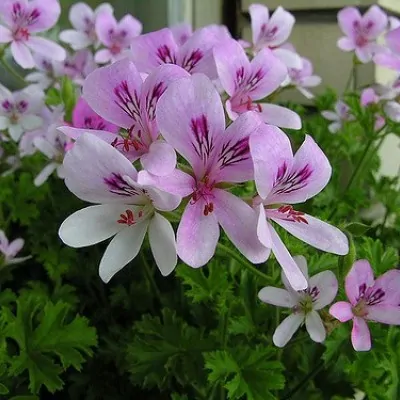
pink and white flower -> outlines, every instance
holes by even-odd
[[[21,91],[11,92],[5,87],[0,84],[0,130],[7,130],[11,138],[17,142],[25,131],[33,130],[41,126],[43,121],[39,115],[44,105],[43,101],[44,93],[36,87],[29,87]]]
[[[140,72],[150,73],[156,69],[159,65],[166,64],[175,64],[181,67],[191,74],[196,73],[203,73],[211,79],[216,79],[217,75],[212,50],[214,46],[227,40],[231,40],[231,36],[225,27],[215,25],[211,25],[200,29],[194,32],[192,36],[182,45],[177,42],[171,29],[167,28],[140,36],[134,39],[131,46],[131,58]]]
[[[265,48],[269,48],[287,67],[294,68],[301,68],[301,60],[297,53],[287,48],[281,47],[288,39],[295,23],[295,19],[293,15],[279,6],[270,17],[268,8],[264,5],[258,4],[252,4],[249,8],[251,23],[253,48],[256,53]]]
[[[128,14],[125,15],[118,23],[113,15],[107,12],[101,12],[96,19],[96,32],[101,44],[107,48],[96,51],[95,60],[98,64],[103,64],[116,61],[124,57],[124,53],[128,50],[134,38],[140,35],[142,29],[142,25],[139,20]]]
[[[328,130],[332,133],[336,133],[342,129],[344,122],[349,121],[353,121],[355,118],[350,112],[349,106],[341,100],[338,100],[335,105],[335,111],[325,110],[321,112],[322,116],[326,119],[333,122],[328,126]]]
[[[171,223],[158,211],[170,211],[178,207],[182,197],[170,194],[146,184],[141,183],[140,175],[128,159],[111,146],[93,135],[86,134],[78,138],[73,148],[65,156],[64,163],[65,183],[69,190],[82,200],[97,204],[78,211],[67,218],[60,227],[59,236],[67,245],[77,248],[89,246],[114,237],[108,246],[100,262],[99,273],[102,280],[107,283],[115,274],[136,257],[142,245],[146,232],[148,232],[150,246],[157,265],[164,277],[172,272],[177,262],[175,236]]]
[[[376,5],[372,5],[363,16],[356,7],[346,7],[338,12],[338,18],[339,27],[346,36],[339,39],[337,44],[340,49],[347,52],[355,51],[355,54],[362,63],[366,63],[372,60],[373,56],[379,52],[383,51],[383,46],[377,44],[377,37],[384,32],[388,23],[387,15]]]
[[[336,228],[316,218],[294,209],[292,204],[302,203],[318,194],[327,184],[331,176],[331,167],[327,158],[311,137],[307,135],[305,140],[297,152],[293,155],[289,139],[280,129],[272,126],[267,126],[264,132],[255,133],[250,136],[249,142],[251,155],[254,163],[254,174],[258,195],[254,200],[254,206],[259,212],[257,231],[260,242],[266,247],[271,249],[286,275],[292,287],[296,290],[301,290],[307,288],[307,281],[290,254],[271,223],[273,222],[280,226],[299,239],[320,250],[344,256],[349,250],[348,241],[346,235]]]
[[[0,230],[0,265],[4,266],[7,265],[17,264],[25,261],[31,258],[31,256],[23,257],[16,257],[17,255],[22,249],[24,245],[24,240],[20,238],[16,239],[11,242],[8,240],[4,232],[5,231]]]
[[[326,337],[326,331],[318,311],[330,304],[336,296],[338,289],[338,282],[333,272],[328,270],[319,273],[309,278],[308,275],[306,259],[302,256],[295,256],[294,259],[298,267],[306,278],[308,282],[308,288],[297,292],[292,288],[285,275],[282,270],[281,278],[286,289],[271,287],[265,287],[260,290],[258,294],[259,299],[265,303],[274,305],[280,307],[286,307],[291,308],[292,312],[288,317],[286,317],[276,329],[273,336],[273,341],[276,346],[283,347],[288,343],[296,331],[304,324],[308,333],[313,341],[320,343],[324,341]]]
[[[313,74],[313,66],[310,60],[306,58],[302,57],[302,65],[300,69],[293,68],[289,68],[288,71],[289,78],[287,84],[295,86],[297,90],[305,96],[306,98],[311,99],[315,96],[307,89],[320,85],[321,81],[321,77]]]
[[[349,302],[341,301],[332,305],[329,311],[330,314],[341,322],[346,322],[353,319],[353,327],[351,337],[352,344],[356,351],[367,351],[371,349],[371,338],[368,326],[366,321],[372,321],[392,325],[400,325],[400,271],[391,269],[375,280],[372,268],[367,260],[358,260],[353,265],[345,279],[345,290]]]
[[[98,46],[99,40],[96,31],[96,23],[97,19],[102,12],[113,16],[113,9],[111,5],[107,3],[100,4],[95,10],[92,10],[86,3],[80,2],[75,4],[70,8],[69,19],[74,29],[65,30],[60,33],[60,40],[70,45],[73,50],[80,50],[92,46]]]
[[[59,61],[65,60],[66,54],[65,50],[57,44],[42,37],[35,36],[35,34],[49,29],[55,25],[59,17],[61,10],[58,0],[3,0],[0,4],[0,17],[2,24],[0,27],[0,43],[10,43],[11,52],[15,61],[23,68],[33,68],[35,64],[31,51],[36,52],[52,59]]]
[[[161,139],[155,117],[158,100],[170,83],[177,79],[188,76],[187,72],[175,65],[167,65],[161,66],[143,81],[141,76],[133,63],[127,59],[116,62],[109,66],[98,69],[88,76],[83,87],[83,96],[94,111],[106,120],[128,131],[122,136],[118,134],[113,134],[100,126],[92,133],[111,144],[120,151],[132,161],[140,159],[143,168],[156,175],[168,175],[174,170],[176,163],[176,154],[173,148]],[[63,127],[59,129],[72,138],[76,138],[88,129],[80,130],[68,127]]]
[[[394,70],[400,72],[400,27],[395,29],[388,32],[385,37],[387,47],[389,51],[380,53],[375,55],[374,60],[375,63]]]
[[[159,100],[157,112],[157,123],[164,138],[171,145],[185,158],[192,168],[192,174],[177,170],[169,176],[159,178],[146,174],[149,182],[156,183],[164,190],[190,198],[182,216],[177,233],[177,249],[179,257],[187,264],[196,268],[204,265],[213,257],[219,238],[220,230],[219,225],[223,228],[228,237],[244,256],[254,263],[264,262],[268,257],[270,250],[266,248],[257,240],[256,227],[257,215],[249,205],[223,188],[223,183],[240,183],[252,179],[254,173],[249,151],[249,136],[267,126],[258,118],[257,113],[250,112],[242,115],[226,129],[223,106],[219,95],[211,81],[204,74],[195,74],[188,78],[183,78],[172,83]]]
[[[226,103],[226,109],[230,118],[234,120],[241,114],[248,111],[256,111],[266,123],[287,128],[297,129],[301,129],[301,119],[296,113],[284,107],[279,106],[275,104],[259,103],[254,102],[258,100],[263,99],[276,91],[285,80],[287,76],[287,67],[268,49],[264,49],[259,52],[250,63],[249,60],[241,45],[235,40],[229,40],[214,48],[214,56],[218,74],[221,84],[230,97]]]

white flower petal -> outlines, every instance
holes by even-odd
[[[57,167],[58,164],[54,162],[52,162],[45,166],[41,171],[35,178],[34,181],[34,185],[37,186],[37,187],[42,185],[49,177],[54,171]]]
[[[284,347],[292,337],[298,329],[304,320],[304,315],[299,313],[295,313],[290,315],[282,321],[280,325],[276,329],[273,336],[273,343],[278,347]]]
[[[294,307],[297,303],[297,297],[292,296],[292,295],[288,290],[272,287],[264,287],[259,291],[258,296],[260,300],[266,303],[277,306],[286,307]]]
[[[321,319],[319,315],[316,311],[313,311],[308,314],[307,314],[305,322],[306,328],[309,334],[311,339],[316,342],[320,343],[324,341],[326,337],[326,331]]]

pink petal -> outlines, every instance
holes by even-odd
[[[390,49],[392,51],[398,55],[400,55],[400,27],[399,27],[387,33],[386,37],[386,41],[387,45]]]
[[[29,32],[40,32],[45,31],[49,29],[54,26],[57,22],[61,12],[60,4],[58,0],[32,0],[29,4],[31,10],[35,9],[39,12],[40,16],[34,22],[29,24]]]
[[[152,174],[160,176],[165,176],[170,174],[174,171],[176,164],[176,154],[174,148],[167,143],[160,141],[156,141],[151,144],[149,148],[149,152],[145,154],[141,157],[141,161],[143,168]]]
[[[363,63],[367,63],[372,60],[373,55],[374,55],[373,51],[373,47],[369,44],[368,44],[363,47],[356,47],[355,52],[356,55],[359,60]]]
[[[393,269],[386,272],[383,275],[376,279],[374,286],[374,290],[380,289],[385,293],[383,300],[384,305],[400,306],[400,270]]]
[[[66,56],[66,52],[63,47],[51,41],[41,37],[30,37],[26,44],[31,50],[49,58],[56,61],[61,61],[65,60]]]
[[[360,104],[364,107],[368,106],[368,105],[376,103],[378,101],[378,97],[375,92],[373,88],[366,88],[361,92],[360,99]]]
[[[315,300],[313,306],[314,310],[319,310],[332,303],[336,296],[338,289],[338,282],[335,275],[332,271],[327,270],[317,274],[313,276],[309,279],[309,286],[311,289],[315,287],[319,290],[319,294]]]
[[[226,92],[232,97],[243,82],[243,78],[248,77],[251,71],[250,63],[243,49],[238,42],[234,40],[230,40],[214,48],[214,54],[218,75],[222,85]]]
[[[400,71],[400,58],[398,55],[381,53],[382,54],[379,54],[375,55],[373,59],[376,64],[381,65],[388,68]]]
[[[284,132],[278,128],[273,126],[263,125],[249,138],[249,145],[252,158],[254,165],[254,177],[256,184],[257,190],[262,199],[266,199],[270,194],[274,186],[281,169],[290,170],[293,160],[293,156],[290,141]]]
[[[295,52],[291,50],[285,48],[279,47],[281,48],[276,48],[272,49],[274,56],[278,58],[287,68],[301,69],[302,65],[302,60],[300,56]]]
[[[117,29],[117,22],[114,16],[107,12],[101,12],[96,18],[95,27],[96,33],[101,43],[108,47],[112,45],[112,40],[110,36],[110,32],[115,32]]]
[[[158,102],[157,121],[160,131],[166,141],[176,149],[192,166],[197,177],[201,177],[210,168],[219,149],[219,142],[225,127],[225,120],[223,108],[220,97],[213,84],[207,77],[201,74],[196,74],[188,78],[183,78],[172,83]]]
[[[336,121],[340,120],[340,117],[336,113],[331,111],[325,110],[326,111],[322,111],[321,114],[324,118],[330,121]]]
[[[171,27],[170,29],[173,35],[176,42],[179,46],[182,46],[191,36],[193,32],[192,30],[192,26],[188,23],[184,22],[182,22]]]
[[[234,195],[226,191],[219,189],[213,189],[214,203],[214,209],[213,213],[224,230],[228,237],[241,253],[253,263],[256,264],[266,261],[270,253],[270,249],[266,248],[258,239],[257,234],[257,223],[258,215],[248,204]]]
[[[260,204],[258,208],[258,213],[257,232],[257,236],[261,243],[267,248],[272,248],[272,240],[269,229],[263,204]]]
[[[286,247],[282,241],[273,227],[269,224],[270,231],[272,240],[272,250],[278,262],[281,266],[289,282],[292,287],[296,291],[305,289],[309,286],[307,280],[298,266],[288,251]]]
[[[91,134],[85,134],[77,140],[74,146],[66,155],[64,159],[65,175],[65,182],[68,189],[78,197],[85,201],[96,203],[109,203],[114,202],[125,203],[128,201],[134,204],[139,199],[143,199],[142,195],[134,194],[135,190],[124,177],[127,176],[132,180],[136,179],[137,174],[135,169],[128,159],[127,159],[113,147]],[[121,187],[120,191],[117,187]]]
[[[360,293],[360,287],[366,284],[366,288],[370,287],[374,285],[374,277],[372,268],[367,260],[357,260],[353,265],[345,279],[345,286],[346,294],[351,304],[355,305],[357,303]]]
[[[341,322],[346,322],[350,320],[354,317],[352,309],[352,305],[350,303],[342,301],[339,301],[332,305],[329,310],[329,314],[330,314]]]
[[[385,324],[392,325],[400,325],[400,310],[399,303],[393,305],[380,304],[367,307],[368,313],[365,318],[369,320]]]
[[[131,41],[134,37],[139,36],[142,31],[142,23],[131,15],[127,13],[120,21],[118,25],[119,32],[124,32],[125,34],[125,43],[129,46]]]
[[[89,46],[92,42],[92,40],[85,34],[81,32],[74,30],[65,30],[61,32],[60,33],[59,37],[61,41],[62,41],[69,44],[74,50],[78,50],[83,49]]]
[[[305,323],[307,331],[309,334],[311,339],[316,342],[320,343],[324,341],[326,337],[326,331],[323,323],[319,314],[315,311],[312,311],[306,315]]]
[[[179,205],[182,199],[181,195],[172,194],[170,193],[155,187],[151,185],[143,185],[142,183],[141,188],[146,191],[148,196],[151,200],[153,206],[156,210],[163,211],[172,211],[176,209]]]
[[[264,103],[259,105],[261,106],[261,116],[264,121],[268,124],[278,126],[282,128],[297,129],[301,129],[302,125],[301,120],[298,114],[291,110],[285,107],[279,106],[275,104],[268,104]]]
[[[368,38],[373,39],[377,38],[386,28],[388,23],[388,19],[387,15],[380,7],[376,5],[372,5],[363,16],[362,21],[363,26],[367,26],[370,27],[366,30]]]
[[[263,49],[257,54],[251,62],[251,71],[254,82],[248,93],[253,100],[263,99],[279,88],[284,81],[287,75],[287,68],[274,54],[270,49]]]
[[[0,26],[0,43],[8,43],[12,41],[13,39],[11,31],[5,27],[1,25]]]
[[[338,48],[342,50],[347,52],[352,51],[354,50],[356,46],[354,40],[350,38],[346,37],[341,37],[337,42],[337,44]]]
[[[35,62],[32,56],[31,52],[24,42],[21,42],[13,41],[10,46],[12,55],[16,63],[20,65],[23,68],[27,69],[34,68],[35,66]]]
[[[83,86],[83,96],[93,110],[102,117],[120,127],[129,128],[133,125],[140,119],[139,101],[142,82],[140,75],[134,64],[127,59],[124,59],[109,66],[97,69],[90,74],[86,79]]]
[[[297,305],[297,298],[292,297],[292,295],[287,290],[273,287],[265,287],[260,290],[258,294],[258,298],[263,302],[269,304],[281,307],[286,307],[291,308]]]
[[[251,159],[249,148],[249,137],[259,132],[265,132],[265,126],[256,112],[246,112],[233,122],[221,135],[221,141],[214,170],[209,172],[215,182],[244,182],[253,179],[254,175],[253,163]]]
[[[85,134],[91,134],[95,136],[109,144],[111,144],[119,136],[114,133],[108,131],[88,129],[84,129],[76,128],[68,126],[63,126],[56,128],[70,138],[76,140]]]
[[[351,339],[353,347],[356,351],[369,351],[371,348],[371,341],[370,332],[367,324],[365,320],[359,317],[354,317],[353,322],[353,326],[351,335]]]
[[[320,250],[340,255],[346,255],[349,250],[348,240],[346,235],[334,226],[322,221],[307,214],[303,214],[303,218],[308,222],[296,222],[279,218],[272,217],[271,219],[294,236],[308,244]]]
[[[175,169],[172,173],[166,176],[159,176],[153,175],[144,170],[140,171],[138,175],[138,182],[143,185],[152,185],[160,189],[173,194],[179,195],[183,197],[190,195],[194,190],[196,184],[194,178],[190,175],[180,170]]]
[[[97,51],[95,55],[95,62],[98,64],[105,64],[110,62],[113,58],[113,56],[109,49],[102,49],[98,51]]]
[[[177,231],[177,251],[180,258],[187,264],[192,267],[197,268],[202,266],[209,262],[213,256],[218,242],[220,232],[218,222],[214,212],[205,216],[203,211],[206,204],[203,198],[201,198],[193,204],[189,202],[185,209]]]
[[[284,43],[289,37],[295,23],[295,19],[293,15],[280,6],[274,11],[274,12],[271,16],[268,26],[272,29],[276,27],[277,29],[276,33],[268,41],[268,45],[271,47],[275,47],[280,45]]]
[[[17,239],[16,239],[11,242],[10,243],[7,250],[7,256],[10,257],[14,258],[22,249],[25,243],[23,239],[19,238]]]
[[[361,23],[361,15],[358,9],[354,7],[346,7],[339,11],[338,16],[338,22],[340,28],[347,37],[353,38],[355,35],[354,23]]]
[[[326,186],[330,179],[332,171],[329,161],[321,149],[313,139],[307,134],[305,140],[294,156],[293,163],[288,171],[287,179],[283,178],[281,193],[276,194],[268,200],[277,203],[286,203],[290,204],[301,203],[316,195]],[[288,186],[287,192],[285,190],[285,182],[289,179],[293,184]]]
[[[312,75],[314,76],[305,77],[301,79],[301,85],[304,87],[314,87],[320,85],[322,81],[321,77],[316,75]]]
[[[251,4],[249,8],[249,13],[251,18],[252,38],[253,44],[257,44],[260,39],[261,34],[263,27],[263,25],[267,25],[269,20],[269,11],[267,7],[263,5],[259,4]]]
[[[133,39],[131,46],[131,58],[140,72],[150,73],[158,66],[162,64],[176,64],[177,60],[176,60],[178,48],[170,29],[167,28],[139,36]]]
[[[81,31],[85,31],[88,27],[87,21],[94,22],[94,13],[92,9],[85,3],[78,3],[71,6],[69,13],[69,19],[72,25],[76,30]]]
[[[294,313],[285,318],[281,323],[276,329],[273,336],[273,343],[278,347],[284,347],[290,340],[303,322],[304,320],[304,315],[302,314]]]

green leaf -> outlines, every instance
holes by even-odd
[[[1,317],[5,327],[5,336],[14,340],[19,348],[18,355],[12,356],[9,375],[19,375],[27,370],[29,374],[29,387],[32,393],[37,394],[43,384],[52,393],[62,388],[63,382],[59,376],[64,370],[72,366],[79,371],[85,359],[84,355],[92,356],[92,347],[96,345],[97,341],[95,329],[88,326],[88,322],[85,318],[78,316],[71,318],[69,304],[58,302],[54,304],[49,301],[43,306],[42,301],[37,302],[37,297],[26,294],[16,301],[17,309],[15,316],[9,309],[3,307]]]
[[[53,87],[49,89],[46,94],[45,103],[50,106],[57,106],[61,104],[62,102],[61,94],[60,94],[59,90]]]
[[[61,86],[61,98],[64,105],[65,113],[65,119],[68,123],[72,121],[72,112],[76,102],[76,98],[75,89],[73,82],[69,78],[64,76],[62,79]]]
[[[347,225],[343,228],[353,236],[356,237],[363,236],[367,231],[371,229],[371,226],[366,225],[358,222],[354,222]]]
[[[39,397],[35,396],[31,395],[33,396],[26,395],[28,396],[15,396],[9,399],[10,400],[40,400]]]
[[[284,388],[285,379],[282,373],[283,369],[283,365],[278,361],[270,361],[271,358],[276,357],[276,353],[275,349],[270,349],[258,344],[257,346],[248,347],[242,346],[231,350],[211,352],[204,354],[206,369],[210,370],[208,377],[209,382],[214,385],[218,384],[224,386],[228,392],[227,398],[229,399],[266,400],[276,398],[272,392]]]
[[[7,387],[1,383],[0,384],[0,395],[4,395],[9,393],[9,391]]]

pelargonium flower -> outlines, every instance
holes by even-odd
[[[101,130],[91,132],[114,146],[132,161],[140,158],[143,168],[156,175],[167,175],[174,170],[176,163],[176,154],[173,148],[164,141],[159,138],[159,130],[156,122],[155,115],[158,100],[170,83],[177,79],[188,76],[188,73],[181,68],[174,65],[167,65],[161,66],[143,81],[141,76],[133,63],[127,59],[116,62],[109,66],[98,69],[88,76],[83,87],[83,96],[93,110],[107,121],[127,130],[127,134],[123,136]],[[88,129],[78,130],[66,126],[59,129],[71,137],[76,138]]]
[[[39,86],[43,90],[48,88],[55,83],[56,79],[63,74],[62,67],[62,63],[58,61],[52,60],[52,59],[39,54],[33,54],[33,58],[35,62],[35,71],[30,73],[25,76],[26,81]]]
[[[250,110],[258,112],[262,118],[266,123],[283,127],[295,129],[301,129],[301,121],[299,116],[294,112],[286,108],[274,104],[260,103],[253,102],[265,98],[279,88],[281,84],[285,81],[287,74],[287,67],[268,49],[264,49],[257,54],[254,59],[250,62],[245,52],[240,44],[232,39],[214,48],[214,56],[219,78],[223,87],[230,97],[226,103],[227,113],[232,120],[236,119],[239,115]]]
[[[390,50],[387,52],[382,52],[374,56],[373,61],[377,64],[400,72],[400,27],[395,29],[388,32],[385,37],[387,48]]]
[[[221,99],[212,82],[204,74],[195,74],[188,78],[183,78],[172,83],[159,100],[157,111],[157,122],[164,139],[173,146],[192,167],[192,174],[177,170],[172,174],[161,178],[150,177],[149,181],[172,193],[190,197],[182,216],[177,233],[177,249],[179,257],[191,267],[202,267],[213,257],[219,238],[220,230],[219,225],[223,228],[228,237],[244,256],[254,263],[260,263],[266,260],[270,251],[257,240],[256,227],[257,216],[253,209],[242,200],[224,189],[223,183],[236,183],[245,182],[253,178],[253,168],[250,156],[248,143],[250,135],[267,127],[255,112],[244,113],[225,130],[225,117]]]
[[[379,97],[375,92],[373,88],[366,88],[361,92],[360,99],[360,103],[363,108],[369,107],[370,106],[374,104],[378,104],[380,102],[380,98]],[[375,113],[375,118],[374,131],[378,131],[382,129],[386,122],[384,117],[378,113]]]
[[[176,267],[177,259],[174,231],[170,223],[159,211],[172,211],[180,204],[181,197],[170,194],[140,182],[140,176],[130,161],[110,145],[91,134],[85,134],[77,140],[74,146],[65,156],[64,163],[65,183],[69,190],[82,200],[97,204],[78,211],[67,218],[60,227],[59,236],[68,246],[79,248],[89,246],[113,237],[100,262],[99,273],[102,280],[107,283],[115,274],[136,257],[142,245],[146,232],[148,232],[150,246],[157,265],[163,275],[168,275]]]
[[[11,52],[15,61],[23,68],[33,68],[35,64],[31,51],[36,52],[55,60],[62,61],[66,56],[65,50],[57,44],[42,37],[35,36],[35,34],[49,29],[55,25],[59,17],[61,10],[58,0],[2,0],[0,4],[0,18],[3,25],[0,25],[0,43],[11,43]]]
[[[5,234],[4,231],[0,230],[0,264],[2,266],[15,264],[23,262],[31,258],[30,256],[24,257],[15,257],[22,249],[24,245],[24,240],[21,238],[17,238],[10,243]]]
[[[134,39],[131,46],[131,58],[140,72],[150,73],[156,69],[159,65],[166,64],[175,64],[181,67],[191,74],[196,73],[203,73],[211,79],[216,79],[217,75],[212,50],[215,45],[222,43],[227,39],[231,40],[231,36],[224,26],[211,25],[200,29],[194,32],[192,36],[181,46],[176,40],[172,31],[168,28],[142,35]]]
[[[60,33],[60,40],[70,45],[73,50],[80,50],[92,46],[97,46],[99,41],[95,28],[97,19],[101,13],[105,13],[111,15],[113,14],[113,9],[111,5],[107,3],[100,4],[94,11],[85,3],[81,2],[75,4],[70,8],[69,15],[69,19],[74,29],[65,30]]]
[[[341,301],[332,305],[329,311],[330,314],[341,322],[346,322],[352,319],[353,323],[351,338],[353,346],[356,351],[367,351],[371,349],[371,339],[367,321],[373,321],[391,325],[400,325],[400,270],[390,270],[375,280],[372,268],[367,260],[358,260],[353,265],[345,279],[345,290],[349,302]]]
[[[376,5],[372,5],[363,16],[356,7],[346,7],[339,11],[338,18],[339,27],[346,36],[338,39],[338,46],[341,50],[349,52],[354,50],[358,59],[363,63],[371,61],[374,55],[383,50],[382,46],[378,45],[376,41],[379,35],[385,31],[388,22],[387,15]]]
[[[294,52],[292,50],[281,47],[288,39],[295,23],[295,19],[293,15],[280,6],[279,6],[270,17],[268,8],[264,5],[258,4],[252,4],[249,8],[251,23],[253,47],[256,52],[268,47],[287,67],[296,68],[301,68],[301,61],[299,56]]]
[[[307,288],[307,282],[305,278],[272,225],[272,221],[294,236],[317,249],[343,256],[349,252],[348,240],[345,234],[338,229],[316,218],[294,209],[292,204],[302,203],[318,194],[327,184],[331,176],[331,167],[327,158],[311,137],[307,135],[304,142],[297,152],[293,155],[289,139],[280,129],[272,126],[267,126],[264,132],[256,133],[250,136],[249,142],[251,155],[254,163],[254,175],[258,195],[254,200],[254,206],[259,212],[257,231],[259,240],[267,247],[271,249],[286,275],[292,287],[296,290],[301,290]]]
[[[317,86],[321,83],[321,77],[313,74],[313,66],[310,60],[306,58],[302,57],[302,65],[300,69],[292,68],[288,68],[289,81],[286,83],[295,86],[307,99],[311,99],[315,96],[307,89],[309,88]]]
[[[335,111],[325,110],[321,112],[322,116],[326,119],[333,122],[328,126],[328,130],[332,133],[336,133],[343,127],[343,122],[347,121],[351,121],[356,118],[350,113],[350,109],[348,105],[341,100],[338,100],[335,105]]]
[[[135,37],[139,36],[142,30],[142,25],[139,20],[128,14],[125,15],[118,23],[113,15],[107,12],[101,12],[96,19],[96,32],[100,42],[107,48],[96,51],[95,60],[98,63],[103,64],[115,61],[122,58],[124,53],[129,47]]]
[[[282,270],[281,278],[286,289],[277,288],[268,286],[261,289],[258,294],[259,299],[265,303],[274,305],[280,307],[286,307],[291,308],[292,312],[289,316],[284,319],[274,332],[273,339],[274,344],[279,347],[284,347],[303,323],[312,340],[319,343],[324,341],[326,337],[326,331],[318,311],[330,304],[336,296],[338,289],[338,282],[333,272],[328,270],[319,273],[309,278],[308,275],[306,259],[302,256],[294,256],[294,260],[308,282],[308,288],[297,292],[292,288],[285,275]]]
[[[9,135],[14,141],[18,141],[24,132],[38,128],[42,125],[42,118],[38,116],[44,104],[43,99],[44,95],[42,91],[35,87],[29,87],[21,91],[11,92],[5,87],[0,84],[0,130],[8,130]]]

